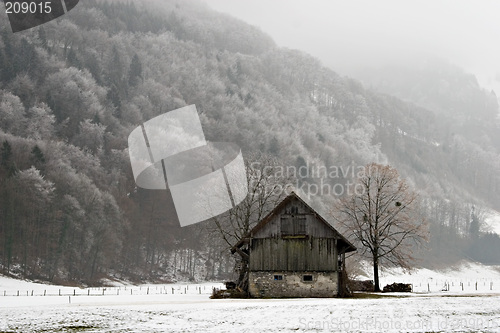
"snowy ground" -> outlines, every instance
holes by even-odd
[[[456,271],[439,273],[421,270],[418,275],[402,276],[395,271],[385,274],[382,279],[390,283],[413,277],[415,283],[423,283],[416,292],[408,295],[397,294],[393,297],[341,299],[254,299],[210,300],[209,296],[213,286],[220,288],[220,284],[193,284],[124,286],[101,289],[83,289],[31,283],[0,277],[0,332],[268,332],[272,331],[287,332],[333,332],[500,332],[500,273],[491,268],[471,264]],[[465,287],[463,292],[460,287],[443,292],[437,287],[444,281],[451,283],[461,282]],[[478,283],[478,291],[474,290],[476,279]],[[428,294],[426,282],[432,287]],[[487,282],[493,282],[491,291]],[[438,280],[437,284],[430,281]]]
[[[0,300],[0,330],[10,332],[75,332],[79,331],[94,332],[260,332],[277,331],[284,332],[307,331],[378,332],[441,332],[445,331],[474,332],[500,332],[500,295],[443,297],[434,294],[401,298],[354,299],[216,300],[209,300],[207,295],[194,295],[86,296],[73,297],[71,305],[67,301],[68,297],[25,297],[20,302],[10,295]]]

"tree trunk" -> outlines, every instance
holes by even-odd
[[[99,252],[99,245],[97,245],[95,250],[93,258],[91,268],[89,281],[93,282],[94,276],[94,272],[95,274],[96,268],[97,260]]]
[[[242,291],[247,292],[248,292],[248,286],[249,270],[248,263],[245,259],[241,259],[239,273],[239,275],[237,283],[237,287],[241,289]]]
[[[375,255],[373,260],[374,278],[374,291],[376,292],[380,292],[379,279],[379,274],[378,259]]]

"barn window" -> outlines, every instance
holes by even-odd
[[[306,216],[300,216],[281,217],[281,233],[283,236],[306,235]]]
[[[291,209],[291,214],[298,214],[298,207],[296,206],[292,206]]]
[[[306,282],[312,282],[313,280],[313,276],[311,275],[303,275],[303,281]]]
[[[274,275],[274,279],[275,281],[279,281],[283,280],[283,275]]]
[[[295,217],[296,230],[296,234],[301,235],[305,235],[306,233],[306,218],[304,217],[297,217],[296,219]]]
[[[292,235],[293,233],[293,227],[291,223],[290,222],[290,218],[285,217],[281,217],[281,231],[282,235]]]

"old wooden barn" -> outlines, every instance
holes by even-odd
[[[329,223],[296,194],[292,192],[249,232],[250,233],[234,246],[232,251],[240,254],[247,265],[246,286],[250,296],[255,297],[334,297],[339,295],[345,253],[353,251],[357,249]]]

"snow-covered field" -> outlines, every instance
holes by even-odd
[[[399,298],[367,299],[296,299],[274,300],[209,300],[207,295],[150,295],[146,296],[75,297],[70,304],[63,304],[62,299],[41,306],[38,301],[13,302],[13,296],[2,299],[0,330],[16,332],[73,332],[77,331],[98,332],[260,332],[277,331],[284,332],[307,331],[378,332],[447,332],[451,331],[468,332],[500,332],[500,295],[466,297],[441,297],[434,295]],[[6,301],[14,304],[6,306]]]
[[[414,292],[439,292],[445,290],[450,292],[461,293],[494,292],[500,293],[500,266],[488,266],[477,263],[465,261],[453,267],[443,270],[431,270],[423,268],[416,269],[410,273],[405,273],[400,269],[383,270],[380,274],[381,287],[394,282],[408,283],[412,284]],[[365,272],[371,272],[371,268],[366,267]],[[367,278],[372,279],[368,274]]]
[[[461,281],[467,286],[466,290],[439,291],[435,287],[428,293],[426,284],[424,289],[408,295],[397,294],[393,297],[375,298],[329,299],[248,299],[214,300],[208,299],[213,287],[220,287],[220,284],[193,284],[122,286],[103,289],[84,289],[38,284],[0,277],[0,332],[252,332],[287,332],[308,331],[366,332],[500,332],[500,274],[493,269],[471,265],[458,271],[446,273],[426,272],[437,280]],[[424,281],[430,281],[423,270],[417,275],[397,276],[397,272],[387,273],[382,277],[392,284],[394,278],[398,283],[410,277]],[[485,284],[475,291],[475,281],[481,277],[485,280],[478,280],[478,285]],[[488,282],[493,282],[492,290],[488,290]],[[470,288],[467,283],[467,278],[471,284]],[[474,276],[475,269],[479,275]]]

